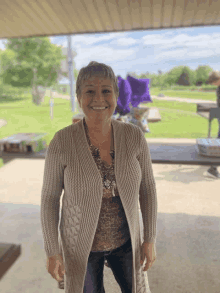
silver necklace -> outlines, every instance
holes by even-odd
[[[100,156],[100,153],[99,148],[98,148],[91,144],[91,142],[89,134],[87,125],[84,119],[83,120],[83,121],[90,148],[94,157],[98,160],[100,164],[97,164],[101,175],[104,188],[108,189],[108,190],[112,189],[112,194],[115,198],[115,194],[114,190],[116,186],[116,183],[113,176],[112,177],[111,173],[113,174],[114,168],[115,151],[113,150],[110,151],[110,153],[112,160],[112,165],[111,163],[110,167],[105,167],[103,162]],[[106,179],[106,174],[104,174],[104,169],[107,168],[112,170],[112,171],[110,174],[110,180]]]

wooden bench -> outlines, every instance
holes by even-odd
[[[21,245],[18,245],[10,243],[0,243],[0,280],[3,276],[9,269],[21,254]]]

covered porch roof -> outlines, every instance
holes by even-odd
[[[39,36],[55,36],[57,35],[103,33],[145,30],[168,29],[202,26],[211,26],[220,24],[219,0],[213,0],[131,0],[57,0],[1,0],[0,19],[0,39]]]

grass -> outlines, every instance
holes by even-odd
[[[179,102],[164,101],[154,100],[155,102],[146,104],[147,107],[157,107],[161,116],[161,122],[149,123],[150,133],[146,133],[145,136],[147,138],[189,138],[194,139],[198,138],[207,137],[208,133],[208,120],[196,114],[196,104],[183,103]],[[218,123],[217,119],[212,121],[211,132],[211,137],[217,137],[218,131]]]
[[[9,100],[8,102],[0,100],[0,106],[1,110],[0,114],[0,118],[7,121],[7,125],[2,127],[0,134],[0,139],[13,134],[18,133],[33,133],[38,132],[47,133],[47,136],[45,136],[46,143],[49,144],[55,133],[59,130],[71,124],[72,117],[79,112],[75,111],[74,114],[71,109],[70,101],[58,98],[54,99],[53,115],[53,119],[51,121],[50,114],[50,103],[49,105],[50,98],[49,96],[45,96],[44,102],[38,106],[33,104],[31,95],[27,95],[17,99]]]
[[[158,88],[154,88],[150,89],[150,94],[153,95],[158,95],[159,93],[163,93],[165,96],[183,98],[198,99],[205,100],[209,100],[212,102],[216,102],[217,96],[216,98],[216,93],[215,91],[211,92],[189,91],[191,90],[171,90],[169,89],[165,90],[161,90]]]
[[[183,98],[199,99],[204,100],[209,100],[213,102],[217,101],[216,100],[216,89],[211,92],[202,92],[197,90],[193,91],[184,89],[175,90],[167,89],[153,88],[150,89],[150,94],[153,95],[158,95],[159,93],[163,93],[165,96]],[[69,95],[69,93],[67,92],[65,93],[61,92],[61,94],[65,95]],[[49,91],[48,89],[46,93],[49,95]]]
[[[46,96],[43,103],[39,106],[34,105],[30,93],[22,96],[4,98],[0,98],[0,106],[1,110],[0,114],[0,118],[7,120],[7,125],[1,128],[0,139],[18,133],[38,132],[47,133],[45,137],[47,146],[57,131],[72,124],[72,117],[78,113],[78,111],[72,112],[70,101],[58,98],[54,99],[53,115],[54,117],[52,121],[50,117],[50,95]],[[145,138],[198,138],[207,137],[208,131],[208,120],[196,114],[196,104],[191,104],[189,103],[154,100],[154,102],[146,104],[147,107],[158,107],[161,117],[161,122],[149,123],[150,133],[145,134]],[[198,99],[204,98],[205,100],[216,101],[216,93],[202,93],[185,91],[160,91],[159,89],[151,89],[151,95],[157,95],[162,92],[166,95],[171,96]],[[215,118],[212,123],[212,128],[211,137],[217,137],[218,131],[218,122]],[[3,163],[0,158],[0,167]]]

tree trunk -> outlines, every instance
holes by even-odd
[[[41,103],[44,103],[44,99],[46,90],[39,86],[34,85],[32,88],[32,100],[35,105],[41,105]]]
[[[35,67],[33,70],[34,75],[32,85],[32,102],[36,105],[41,105],[42,102],[44,102],[44,98],[46,90],[42,87],[37,85],[36,83],[37,79],[37,73],[36,75],[37,70]]]

